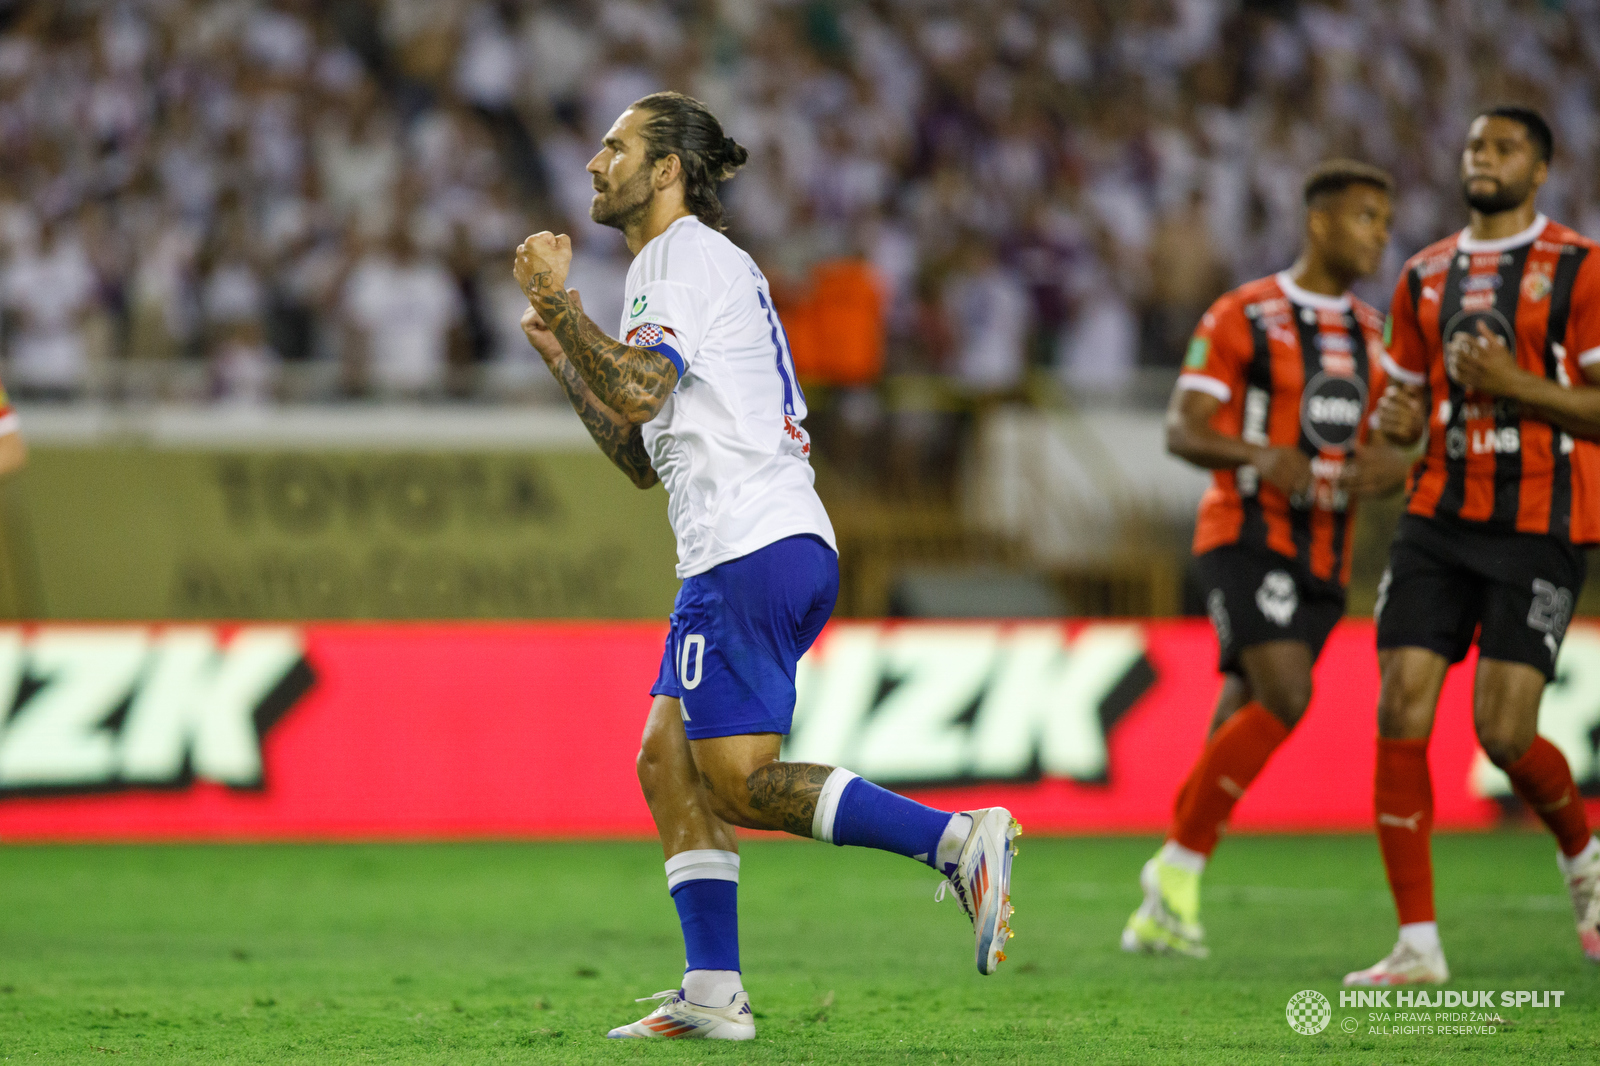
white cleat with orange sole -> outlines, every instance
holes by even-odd
[[[1004,947],[1013,934],[1010,924],[1014,911],[1010,901],[1010,877],[1012,861],[1017,852],[1013,842],[1022,830],[1006,808],[995,807],[965,812],[973,821],[973,827],[960,853],[955,869],[935,892],[936,901],[942,900],[947,890],[953,889],[962,909],[973,923],[977,969],[982,974],[991,975],[1006,958]]]
[[[1569,870],[1563,870],[1573,904],[1577,930],[1584,954],[1592,961],[1600,962],[1600,850],[1591,846]]]
[[[643,1038],[690,1038],[736,1040],[752,1040],[756,1035],[747,992],[739,991],[728,1006],[715,1008],[692,1003],[685,999],[681,989],[660,992],[635,1002],[645,1002],[658,999],[664,1000],[655,1010],[637,1022],[611,1030],[606,1036],[616,1039]]]
[[[1344,986],[1377,987],[1417,984],[1438,984],[1449,980],[1449,970],[1441,949],[1423,950],[1401,940],[1390,954],[1372,967],[1347,974],[1343,981]]]

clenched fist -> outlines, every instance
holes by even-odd
[[[1297,447],[1263,447],[1254,465],[1262,478],[1291,496],[1304,492],[1312,484],[1313,476],[1309,458]]]
[[[527,237],[516,250],[513,272],[519,286],[531,301],[548,297],[563,291],[571,260],[572,252],[570,237],[564,234],[558,235],[545,231]]]

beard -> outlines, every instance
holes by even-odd
[[[653,191],[650,185],[651,167],[641,165],[635,175],[607,193],[599,193],[590,205],[590,218],[596,223],[620,230],[626,229],[630,224],[643,216],[653,199]]]
[[[1516,208],[1526,201],[1530,190],[1528,186],[1512,186],[1495,179],[1474,178],[1462,180],[1462,192],[1465,200],[1471,209],[1481,214],[1489,215],[1501,213]],[[1486,193],[1473,193],[1471,184],[1475,180],[1487,180],[1493,182],[1493,191]]]

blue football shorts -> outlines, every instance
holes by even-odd
[[[819,538],[808,534],[786,538],[686,579],[677,595],[659,676],[650,693],[680,699],[685,731],[690,739],[761,733],[789,734],[796,700],[796,664],[817,637],[832,612],[838,594],[839,572],[836,552]]]

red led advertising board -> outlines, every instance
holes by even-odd
[[[0,840],[528,838],[649,835],[653,828],[633,775],[634,754],[665,637],[661,624],[452,624],[60,626],[0,630]],[[799,707],[785,757],[839,764],[947,810],[1004,803],[1032,833],[1153,832],[1164,828],[1174,793],[1202,744],[1217,686],[1214,639],[1203,621],[1061,623],[834,623],[801,666]],[[1370,826],[1377,672],[1371,625],[1348,621],[1336,631],[1317,667],[1315,697],[1304,721],[1239,804],[1233,825],[1240,830],[1364,830]],[[1478,752],[1470,730],[1470,661],[1446,683],[1430,754],[1440,828],[1492,826],[1510,789]],[[1600,734],[1600,628],[1574,625],[1541,713],[1541,731],[1563,749],[1587,793],[1599,787],[1594,738]]]

